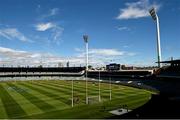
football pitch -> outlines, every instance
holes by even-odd
[[[22,118],[108,118],[114,115],[108,112],[125,106],[132,110],[145,104],[151,97],[152,92],[145,90],[121,85],[113,84],[111,86],[112,99],[110,101],[110,84],[106,83],[101,83],[100,88],[101,98],[101,102],[95,99],[93,103],[86,105],[86,88],[85,90],[86,85],[86,81],[74,81],[74,92],[73,96],[74,100],[74,107],[71,106],[72,100],[72,94],[71,90],[72,85],[70,80],[36,80],[32,81],[18,81],[0,82],[0,118],[15,118],[13,119]],[[98,82],[88,81],[88,97],[93,97],[99,95],[99,87]]]

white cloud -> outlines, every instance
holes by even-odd
[[[41,64],[44,66],[57,66],[59,62],[63,63],[64,65],[69,61],[71,66],[76,66],[85,65],[85,55],[83,50],[78,48],[75,49],[78,54],[74,56],[64,57],[56,55],[53,55],[49,53],[31,52],[19,50],[12,49],[10,48],[0,47],[0,65],[6,64],[4,65],[8,66],[12,66],[10,65],[17,66],[19,65],[24,66],[37,66]],[[97,64],[99,65],[103,65],[108,64],[111,60],[115,60],[119,59],[124,56],[131,56],[129,52],[121,51],[114,49],[90,49],[89,52],[89,64],[96,66]]]
[[[35,65],[39,65],[40,63],[40,61],[43,55],[45,56],[49,56],[48,54],[38,53],[33,53],[25,51],[17,50],[9,48],[1,47],[0,48],[0,58],[1,58],[0,62],[1,64],[5,64],[6,66],[10,65],[8,66],[13,65],[15,66],[20,65],[31,65],[29,66]]]
[[[126,30],[129,31],[131,29],[129,28],[124,26],[122,27],[118,27],[116,28],[120,31]]]
[[[124,53],[128,56],[133,56],[137,55],[137,53],[129,52]]]
[[[0,47],[0,55],[4,57],[13,58],[17,59],[20,58],[27,58],[31,57],[40,56],[38,54],[34,54],[24,51],[16,50],[8,48],[2,47]]]
[[[26,51],[18,50],[13,49],[4,47],[0,47],[0,65],[11,66],[11,65],[16,66],[20,65],[21,66],[36,66],[40,65],[47,66],[57,66],[59,62],[63,63],[65,65],[67,62],[68,61],[70,62],[71,66],[74,65],[79,66],[80,64],[84,64],[84,58],[80,57],[73,56],[69,57],[63,57],[55,55],[53,55],[49,53],[44,53],[36,52],[34,53]]]
[[[54,8],[50,10],[49,16],[53,16],[57,14],[58,14],[59,9],[58,8]]]
[[[88,52],[90,57],[99,57],[97,56],[104,57],[112,57],[115,56],[113,57],[124,56],[133,56],[137,54],[135,53],[125,51],[121,51],[116,49],[89,49],[89,51]],[[81,57],[85,56],[85,51],[84,50],[79,48],[75,48],[75,51],[79,53],[78,56]]]
[[[132,63],[126,63],[130,66],[134,66],[134,65],[139,67],[150,66],[157,66],[156,61],[152,59],[148,59],[144,60],[140,60],[136,61],[138,60],[132,61],[130,62]]]
[[[64,30],[65,29],[59,26],[56,26],[56,28],[55,26],[53,30],[52,28],[52,34],[53,42],[58,43],[56,44],[60,44],[61,37],[63,33]]]
[[[56,23],[52,22],[48,22],[46,23],[40,23],[36,25],[35,26],[36,30],[39,31],[43,32],[49,30],[47,34],[49,34],[47,38],[46,36],[46,38],[48,44],[53,43],[57,43],[55,44],[59,45],[61,41],[61,37],[63,33],[64,30],[65,29]],[[40,22],[41,21],[45,21],[44,20],[57,15],[59,12],[59,8],[51,8],[53,9],[49,9],[47,13],[42,15],[38,18]]]
[[[10,40],[15,39],[17,39],[24,42],[30,41],[28,42],[32,41],[31,40],[27,38],[24,34],[19,31],[17,30],[19,29],[13,28],[3,28],[5,29],[0,29],[0,36],[5,37],[5,38]]]
[[[53,8],[49,10],[47,14],[45,14],[41,15],[39,19],[43,19],[51,17],[57,15],[59,11],[59,8]]]
[[[113,60],[113,62],[119,62],[123,60],[124,59],[126,58],[124,57],[131,57],[136,55],[136,53],[129,52],[125,51],[121,51],[116,49],[89,49],[89,64],[97,66],[95,65],[102,65],[109,64],[110,61]],[[85,52],[84,50],[79,48],[75,48],[75,51],[78,52],[77,56],[83,58],[81,59],[85,59]]]
[[[37,31],[39,31],[43,32],[49,30],[51,30],[49,32],[50,36],[49,40],[50,38],[49,42],[54,42],[52,43],[60,44],[61,37],[63,33],[64,30],[65,29],[55,23],[51,22],[47,22],[49,23],[41,23],[36,25],[35,27]]]
[[[77,54],[74,56],[65,57],[48,53],[36,52],[30,52],[21,50],[17,50],[9,48],[4,47],[0,47],[0,65],[11,66],[11,65],[16,66],[20,65],[23,66],[36,66],[40,65],[47,66],[57,66],[59,62],[63,63],[65,66],[68,61],[70,62],[70,66],[80,66],[80,65],[84,66],[85,64],[85,53],[83,49],[76,48],[75,50]],[[94,66],[101,65],[105,65],[110,63],[110,61],[111,61],[119,63],[124,64],[128,61],[125,60],[128,58],[136,55],[137,54],[125,51],[121,51],[116,49],[90,49],[89,52],[89,64],[90,64]]]
[[[42,23],[38,24],[35,26],[37,31],[45,31],[52,28],[56,26],[57,25],[52,24],[54,23],[49,22],[47,23]]]
[[[8,48],[0,47],[0,55],[4,56],[13,57],[18,57],[22,55],[23,56],[27,53],[24,51],[16,51],[12,49]]]
[[[89,54],[95,55],[108,56],[120,56],[125,54],[123,53],[125,52],[114,49],[90,49],[89,52]]]
[[[75,50],[77,52],[83,52],[83,50],[79,48],[76,47]]]
[[[126,3],[125,6],[126,4],[126,8],[124,8],[120,9],[120,12],[118,16],[117,15],[117,19],[134,19],[138,18],[145,17],[149,16],[149,10],[151,7],[155,7],[157,11],[158,9],[159,11],[160,5],[155,3],[151,4],[150,4],[149,0],[140,0],[136,2]]]

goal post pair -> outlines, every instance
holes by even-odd
[[[99,97],[101,96],[91,96],[87,97],[87,102],[88,104],[92,104],[99,103],[100,102],[100,98]]]

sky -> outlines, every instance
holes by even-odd
[[[172,57],[175,59],[180,59],[180,39],[180,0],[0,0],[0,66],[37,66],[42,64],[44,66],[56,66],[60,63],[66,64],[69,60],[71,66],[83,66],[85,62],[85,44],[83,40],[83,35],[89,35],[89,64],[96,66],[100,66],[111,63],[118,63],[127,65],[142,66],[147,66],[156,65],[157,58],[156,39],[156,24],[152,19],[148,12],[150,8],[155,7],[160,21],[161,46],[162,54],[162,60],[168,60]]]

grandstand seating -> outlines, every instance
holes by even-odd
[[[173,76],[180,76],[180,66],[164,66],[166,67],[162,67],[159,72],[160,75],[164,75]]]
[[[75,73],[80,72],[86,69],[83,67],[0,67],[0,73],[3,72],[68,72]]]
[[[109,77],[109,76],[117,78],[115,77],[130,77],[135,76],[133,77],[144,76],[149,75],[152,73],[148,71],[101,71],[100,74],[101,77]],[[88,71],[88,77],[94,77],[92,78],[97,77],[99,76],[99,72],[97,71]]]

